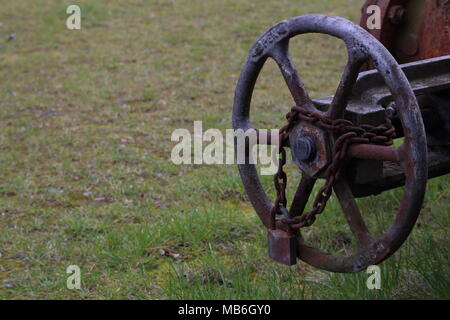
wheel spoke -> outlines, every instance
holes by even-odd
[[[402,164],[404,159],[403,154],[403,147],[389,147],[377,145],[367,144],[356,144],[349,147],[349,153],[351,157],[361,159],[377,160],[386,161],[390,161],[398,164]]]
[[[348,224],[353,234],[355,235],[358,245],[363,247],[369,244],[373,238],[370,233],[363,219],[359,209],[351,191],[347,183],[344,179],[338,179],[335,184],[333,188],[338,198]]]
[[[283,41],[273,48],[271,55],[272,57],[278,65],[287,85],[296,104],[312,111],[316,111],[304,85],[300,78],[298,73],[293,64],[289,56],[289,41]]]
[[[303,213],[315,183],[317,179],[313,178],[303,175],[297,189],[289,211],[291,217],[297,216]]]
[[[358,60],[354,59],[350,56],[347,64],[345,68],[338,87],[332,101],[327,114],[331,119],[343,118],[345,109],[346,108],[354,85],[355,84],[364,60]]]

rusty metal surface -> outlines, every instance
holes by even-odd
[[[284,231],[280,230],[275,230],[269,229],[268,234],[268,249],[269,257],[275,261],[285,265],[291,266],[296,264],[297,254],[297,240],[295,236],[291,235]]]
[[[395,32],[404,18],[405,13],[403,8],[403,15],[401,10],[410,0],[367,0],[361,10],[361,17],[360,26],[362,27],[382,43],[387,49],[391,51],[395,44]],[[380,8],[381,14],[381,29],[369,29],[367,26],[367,22],[371,15],[367,13],[367,8],[372,5],[376,5]]]
[[[425,133],[420,111],[415,97],[406,77],[390,53],[383,46],[360,27],[345,19],[333,16],[321,15],[305,15],[280,22],[261,37],[252,48],[248,59],[244,65],[236,88],[232,122],[234,129],[251,129],[250,108],[253,91],[257,78],[268,57],[274,59],[278,64],[296,105],[310,111],[319,112],[309,97],[303,84],[289,57],[289,38],[306,33],[324,33],[340,38],[347,44],[349,61],[340,84],[333,99],[328,115],[337,118],[342,117],[358,75],[359,67],[368,60],[372,61],[377,68],[381,77],[392,93],[392,98],[395,103],[405,137],[403,145],[391,152],[387,151],[389,160],[396,153],[400,154],[399,163],[406,172],[404,195],[393,222],[383,237],[375,238],[367,230],[347,182],[342,177],[336,181],[334,188],[350,228],[357,238],[358,248],[353,254],[327,254],[304,243],[300,234],[298,238],[298,258],[318,268],[336,272],[358,272],[370,265],[380,263],[398,249],[405,240],[413,227],[421,208],[427,179],[427,154]],[[250,164],[238,165],[241,177],[250,200],[261,220],[266,227],[270,229],[272,206],[261,185],[255,166]],[[304,175],[303,176],[291,208],[303,210],[315,179]],[[275,223],[278,229],[282,228],[279,219]]]
[[[418,57],[420,60],[450,54],[450,0],[438,0],[436,1],[426,1],[426,7],[423,26],[421,30],[419,44]]]
[[[362,9],[362,14],[360,25],[364,28],[383,44],[393,55],[399,63],[404,63],[442,56],[450,54],[450,1],[446,0],[367,0]],[[381,29],[377,29],[369,30],[367,26],[367,20],[369,16],[367,13],[367,7],[371,5],[378,5],[381,9]]]

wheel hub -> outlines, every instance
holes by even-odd
[[[289,139],[291,146],[293,160],[299,169],[309,176],[312,177],[320,177],[323,170],[328,165],[331,160],[329,142],[329,134],[307,122],[301,122],[293,128],[289,136]]]

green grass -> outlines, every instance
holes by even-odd
[[[82,30],[70,31],[65,28],[65,8],[74,1],[32,1],[16,0],[2,4],[0,11],[0,184],[0,298],[103,299],[213,299],[217,298],[302,299],[450,298],[448,237],[450,204],[450,178],[442,177],[429,181],[426,200],[418,224],[401,250],[382,265],[382,290],[370,291],[366,287],[367,274],[343,275],[319,271],[303,263],[290,268],[272,263],[267,257],[266,235],[246,197],[236,166],[175,166],[169,160],[172,147],[171,132],[178,127],[193,130],[193,120],[203,120],[203,128],[229,129],[234,90],[241,67],[253,42],[276,21],[301,14],[319,12],[340,15],[358,22],[362,1],[255,1],[243,0],[221,1],[169,1],[119,0],[77,1],[82,11]],[[313,97],[322,97],[333,93],[345,62],[344,45],[337,40],[322,36],[310,35],[293,40],[292,56]],[[275,64],[267,63],[255,90],[253,119],[256,127],[280,127],[292,102]],[[304,236],[327,250],[342,250],[342,242],[351,235],[334,196],[326,211]],[[379,196],[358,200],[372,231],[379,234],[391,220],[402,190],[393,190]],[[81,267],[82,290],[66,289],[66,268],[73,263]],[[301,176],[290,163],[290,196],[294,181]],[[271,177],[263,177],[264,188],[274,197]],[[8,34],[16,33],[16,40],[7,42]]]

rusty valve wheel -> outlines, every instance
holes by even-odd
[[[334,16],[313,14],[301,16],[280,22],[269,30],[255,43],[243,68],[236,88],[232,120],[234,129],[253,129],[249,117],[252,94],[258,76],[267,59],[272,58],[278,65],[289,89],[296,105],[313,113],[321,114],[331,120],[343,118],[346,107],[361,66],[368,61],[372,62],[390,90],[400,118],[404,133],[404,143],[399,147],[391,147],[368,144],[354,144],[349,147],[346,157],[391,161],[400,165],[405,173],[405,186],[402,199],[392,223],[386,233],[380,238],[376,238],[370,234],[347,182],[344,174],[338,175],[333,187],[350,228],[356,239],[357,247],[356,251],[350,254],[328,254],[310,246],[305,242],[300,233],[296,237],[296,254],[299,259],[318,268],[334,272],[350,273],[364,270],[370,265],[378,264],[394,253],[406,239],[413,227],[420,211],[425,191],[427,179],[427,154],[425,133],[421,115],[415,96],[404,73],[386,48],[366,31],[348,20]],[[327,34],[341,39],[345,42],[348,52],[348,62],[331,104],[327,111],[322,113],[315,108],[289,57],[289,38],[306,33],[318,33]],[[303,212],[315,183],[321,176],[317,173],[327,160],[313,155],[320,154],[330,158],[329,149],[333,147],[335,137],[326,138],[327,133],[312,125],[300,122],[290,134],[289,138],[295,161],[302,171],[302,177],[288,213],[293,216]],[[250,200],[262,222],[269,229],[273,227],[271,212],[273,207],[262,187],[255,166],[251,164],[240,164],[239,169],[242,180]],[[286,230],[286,226],[278,219],[275,227],[280,230]]]

